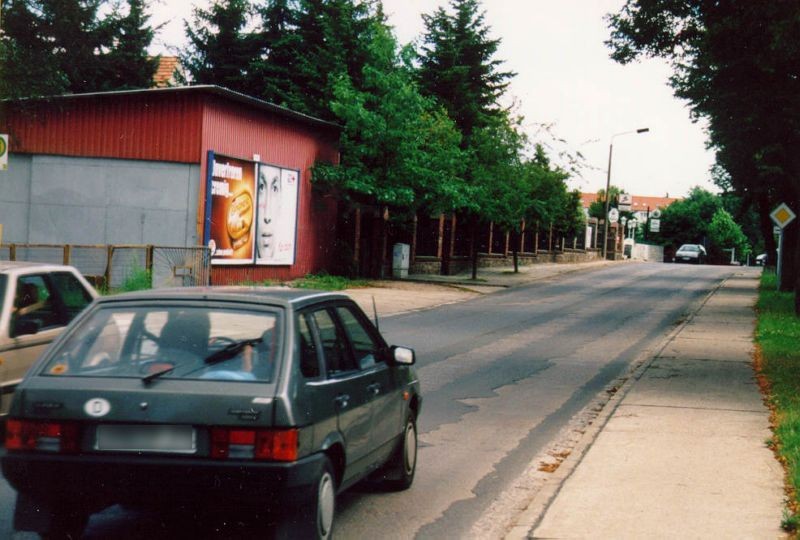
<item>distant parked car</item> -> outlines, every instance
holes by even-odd
[[[705,248],[699,244],[683,244],[676,252],[674,258],[674,262],[685,262],[689,263],[702,264],[705,262],[707,255]]]
[[[0,422],[4,419],[10,405],[12,394],[26,372],[54,339],[97,295],[93,287],[71,266],[16,261],[0,261]]]
[[[278,516],[277,537],[328,539],[332,534],[337,493],[368,476],[392,489],[408,489],[415,475],[417,448],[416,423],[421,403],[413,349],[388,345],[358,306],[347,295],[285,288],[206,287],[138,292],[97,299],[69,328],[29,372],[13,402],[7,432],[2,472],[18,493],[13,527],[53,536],[79,537],[91,513],[119,502],[133,507],[172,508],[177,501],[220,512]]]
[[[765,266],[767,261],[767,253],[763,253],[755,257],[756,265],[762,266]]]

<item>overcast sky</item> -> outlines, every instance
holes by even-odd
[[[483,6],[492,36],[502,39],[497,58],[505,62],[504,69],[518,73],[509,86],[509,97],[514,99],[526,122],[526,129],[533,139],[548,144],[550,137],[541,133],[540,125],[552,125],[552,133],[566,141],[566,145],[556,143],[552,153],[565,149],[573,153],[581,151],[589,165],[580,178],[571,179],[570,186],[585,191],[594,192],[605,187],[611,135],[647,127],[650,133],[625,135],[614,138],[611,181],[634,195],[661,196],[685,196],[694,185],[716,191],[710,180],[709,169],[713,162],[713,154],[705,149],[706,138],[702,124],[691,123],[686,104],[674,98],[667,81],[671,71],[664,62],[651,60],[623,67],[610,60],[604,42],[609,37],[604,15],[620,9],[624,0],[483,0]],[[155,39],[153,53],[170,53],[185,43],[182,20],[189,18],[193,4],[207,5],[207,0],[157,0],[153,5],[153,24],[166,23]],[[406,43],[418,38],[424,30],[421,15],[449,2],[443,0],[383,0],[385,10],[400,42]]]

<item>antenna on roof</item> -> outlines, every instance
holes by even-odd
[[[373,314],[375,326],[378,331],[379,329],[379,323],[378,316],[375,299],[374,294],[372,297]]]

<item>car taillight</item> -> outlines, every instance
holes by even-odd
[[[32,450],[59,453],[78,453],[80,444],[79,429],[77,424],[69,422],[37,421],[27,420],[9,419],[6,424],[6,432],[5,445],[8,450]]]
[[[217,427],[211,429],[211,457],[217,459],[248,459],[282,461],[296,461],[298,454],[298,429],[281,430],[229,428]]]

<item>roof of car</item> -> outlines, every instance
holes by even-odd
[[[6,272],[12,270],[17,270],[29,268],[43,269],[48,268],[59,269],[72,268],[68,266],[58,264],[24,261],[0,261],[0,272]]]
[[[171,300],[232,300],[248,302],[252,301],[275,304],[286,305],[290,304],[296,307],[325,300],[350,299],[346,294],[324,291],[283,287],[208,286],[206,287],[192,287],[153,289],[119,294],[102,298],[102,302],[126,301]]]

